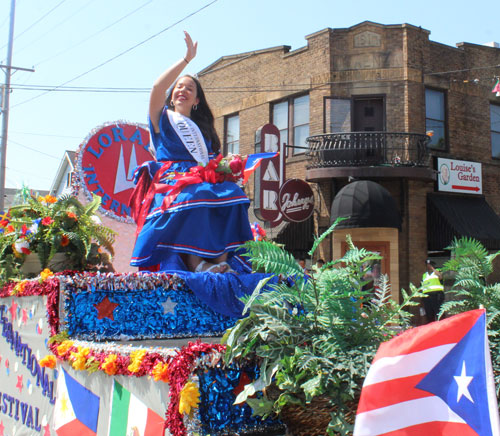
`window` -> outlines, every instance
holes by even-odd
[[[226,118],[226,144],[227,153],[239,154],[239,146],[240,124],[239,115],[234,115]]]
[[[426,128],[426,132],[432,132],[431,140],[429,144],[430,148],[438,149],[442,150],[446,148],[446,128],[445,93],[442,91],[427,89],[425,91]]]
[[[492,157],[500,159],[500,105],[490,104],[490,113],[491,133]]]
[[[307,95],[293,100],[293,145],[296,147],[307,147],[306,139],[309,135],[309,96]],[[293,148],[293,154],[305,153],[305,150],[300,148]]]
[[[66,186],[67,187],[71,187],[72,185],[73,175],[73,171],[72,173],[71,171],[67,173]]]
[[[281,144],[285,144],[289,143],[288,138],[288,107],[289,103],[288,101],[284,101],[273,106],[273,124],[279,129],[280,133],[280,140]]]
[[[309,135],[309,95],[305,95],[274,104],[272,108],[272,122],[280,130],[280,140],[282,144],[292,144],[296,147],[307,147],[306,139]],[[292,148],[292,154],[294,155],[306,152],[304,148]]]
[[[345,133],[351,131],[351,102],[349,99],[327,98],[325,101],[325,107],[326,133]]]

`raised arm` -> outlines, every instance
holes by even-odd
[[[197,46],[197,42],[193,42],[189,34],[184,30],[186,46],[186,55],[171,66],[158,77],[154,83],[150,93],[149,114],[155,132],[159,133],[159,119],[165,103],[165,99],[167,90],[174,82],[189,62],[196,56]]]

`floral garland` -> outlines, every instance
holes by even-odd
[[[220,344],[213,344],[203,343],[198,341],[188,343],[188,345],[182,348],[177,355],[170,363],[170,389],[169,391],[170,401],[167,412],[165,426],[173,436],[186,436],[187,432],[183,420],[183,412],[190,413],[192,407],[197,406],[199,399],[199,392],[197,387],[189,379],[197,365],[196,364],[197,360],[203,356],[211,354],[212,366],[216,365],[220,359],[222,354],[225,350],[225,346]]]
[[[75,369],[81,371],[85,370],[91,373],[100,370],[110,376],[121,375],[139,377],[150,376],[156,381],[161,380],[168,383],[168,364],[176,353],[176,349],[159,349],[147,350],[143,348],[126,345],[97,344],[92,342],[71,340],[63,335],[52,337],[50,341],[52,342],[49,346],[53,354],[45,357],[40,361],[41,365],[51,368],[55,367],[56,359],[67,362]]]
[[[37,278],[18,281],[11,281],[6,283],[0,290],[0,298],[6,298],[12,296],[47,296],[47,313],[51,336],[56,335],[59,331],[59,309],[58,311],[60,282],[57,276],[73,274],[72,270],[55,274],[47,268],[43,270]]]

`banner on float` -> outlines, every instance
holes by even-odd
[[[39,360],[48,354],[47,344],[50,334],[46,316],[46,297],[31,296],[19,298],[8,297],[0,299],[0,320],[2,335],[0,339],[0,435],[31,436],[55,436],[51,423],[53,415],[55,402],[55,388],[57,376],[57,371],[40,367]]]

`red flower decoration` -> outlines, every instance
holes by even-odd
[[[233,174],[239,174],[242,172],[243,168],[243,162],[240,157],[241,156],[235,155],[229,163],[229,166]]]
[[[41,224],[44,226],[48,226],[54,222],[54,220],[50,217],[46,217],[42,219]]]
[[[63,247],[67,247],[65,246],[69,245],[69,243],[70,241],[68,236],[66,235],[62,235],[61,240],[61,246]]]
[[[0,222],[0,227],[5,227],[9,224],[9,220],[5,219],[2,219]]]
[[[77,220],[77,215],[75,213],[71,212],[67,212],[67,216],[70,218],[71,218],[75,220]]]

